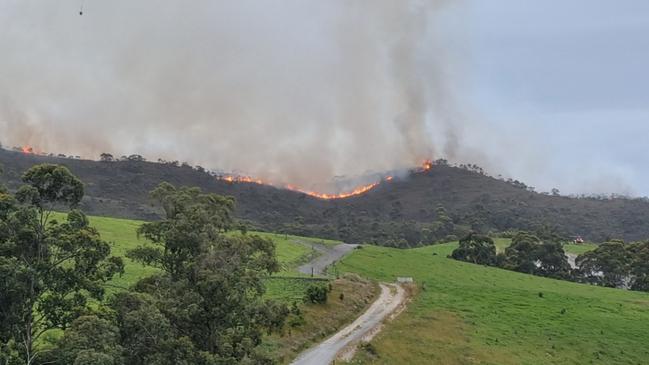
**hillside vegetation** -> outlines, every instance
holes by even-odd
[[[89,216],[90,224],[98,230],[102,238],[111,244],[111,253],[116,256],[122,257],[124,261],[124,273],[114,278],[106,285],[110,293],[126,289],[141,279],[158,272],[158,270],[135,262],[126,256],[127,251],[132,250],[142,244],[146,243],[145,239],[137,236],[137,229],[146,222],[142,221],[107,217]],[[268,296],[274,298],[298,299],[303,297],[303,289],[307,285],[298,280],[294,283],[290,283],[291,277],[302,276],[294,269],[300,264],[309,260],[313,254],[307,243],[311,242],[316,243],[334,244],[338,242],[311,238],[252,231],[246,234],[256,235],[273,240],[276,246],[276,254],[282,270],[269,279],[272,282],[268,286],[269,291]],[[53,217],[61,221],[65,219],[65,213],[55,213]],[[231,234],[239,234],[237,231]]]
[[[296,267],[314,257],[314,251],[307,245],[310,243],[334,245],[340,242],[321,239],[253,231],[246,234],[256,235],[273,240],[276,246],[276,254],[281,266],[281,271],[266,279],[266,297],[279,300],[290,304],[294,302],[301,303],[306,289],[312,281],[300,278],[306,276],[296,271]],[[127,251],[132,250],[147,241],[143,238],[137,236],[137,230],[145,221],[105,217],[89,216],[90,224],[98,230],[102,238],[110,243],[112,254],[123,258],[124,264],[124,274],[115,277],[107,283],[106,287],[109,294],[124,290],[135,284],[138,280],[159,272],[157,269],[142,265],[126,257]],[[66,218],[64,213],[57,213],[52,217],[62,221]],[[236,235],[241,233],[232,232]]]
[[[485,233],[491,231],[550,229],[566,237],[580,235],[592,241],[603,241],[614,237],[634,241],[649,238],[649,220],[642,218],[649,216],[649,203],[642,199],[625,199],[573,198],[535,193],[522,183],[502,181],[482,174],[480,170],[471,170],[439,164],[428,171],[412,172],[407,176],[393,179],[360,196],[339,200],[325,201],[296,192],[252,183],[232,183],[219,180],[200,169],[184,166],[136,161],[101,162],[29,155],[0,149],[0,164],[4,165],[5,174],[0,177],[11,189],[19,185],[20,175],[35,163],[47,162],[64,164],[86,184],[86,196],[82,207],[88,214],[150,220],[158,219],[161,212],[149,201],[148,192],[164,180],[178,186],[197,186],[206,191],[235,197],[237,204],[236,214],[239,219],[260,230],[341,240],[350,243],[371,243],[401,247],[412,247],[454,235],[458,237],[471,230]]]
[[[314,238],[262,232],[248,232],[248,234],[270,239],[276,244],[276,256],[282,267],[281,271],[266,279],[265,283],[266,289],[265,297],[291,305],[298,305],[300,316],[292,315],[291,319],[282,333],[267,337],[264,343],[264,350],[280,363],[288,363],[300,352],[349,323],[363,311],[374,299],[378,292],[376,284],[355,276],[343,277],[331,281],[331,291],[327,303],[307,305],[303,303],[306,289],[315,282],[296,271],[296,267],[314,257],[314,251],[308,246],[312,243],[333,246],[341,242]],[[138,238],[137,230],[145,221],[89,216],[90,224],[98,230],[102,238],[110,243],[112,254],[123,257],[125,266],[123,275],[114,277],[106,286],[110,295],[126,289],[140,280],[159,271],[137,263],[126,257],[126,252],[133,249],[146,242],[144,238]],[[54,331],[44,338],[45,342],[55,342],[61,335],[61,331]],[[56,213],[53,218],[61,221],[65,220],[65,213]],[[327,280],[316,281],[326,286]],[[240,232],[232,232],[234,236]]]
[[[447,258],[457,244],[444,244],[429,247],[405,250],[367,246],[355,251],[338,265],[338,269],[382,281],[392,282],[399,276],[412,276],[421,289],[408,308],[395,321],[389,322],[375,340],[356,356],[354,363],[391,364],[553,364],[646,364],[649,358],[649,295],[537,277],[499,269],[460,262]]]

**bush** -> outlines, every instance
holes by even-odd
[[[374,345],[373,344],[368,342],[365,342],[360,345],[361,349],[368,353],[369,354],[374,357],[378,357],[378,352]]]
[[[305,297],[305,301],[315,304],[323,304],[327,302],[328,291],[328,287],[324,285],[316,284],[312,284],[307,288]]]
[[[459,247],[452,252],[451,257],[456,260],[470,262],[475,264],[492,265],[496,262],[496,248],[492,239],[488,237],[471,233],[466,237],[459,241]]]

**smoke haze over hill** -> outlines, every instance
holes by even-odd
[[[0,90],[0,131],[4,144],[29,144],[46,151],[65,152],[93,157],[105,151],[122,154],[140,153],[148,157],[185,160],[211,167],[247,172],[280,183],[289,182],[305,186],[328,180],[334,176],[416,165],[426,158],[450,154],[458,145],[457,116],[445,75],[446,56],[435,36],[435,17],[440,1],[330,1],[246,1],[228,2],[194,1],[190,3],[174,1],[86,1],[84,16],[77,15],[78,2],[6,1],[1,10],[2,86]]]
[[[504,173],[546,190],[558,185],[564,191],[644,192],[638,170],[624,155],[593,160],[593,152],[608,141],[595,138],[576,142],[587,148],[577,151],[567,148],[581,138],[585,123],[555,128],[546,121],[587,119],[571,110],[548,116],[539,112],[518,94],[511,99],[500,99],[503,75],[523,84],[530,75],[553,75],[535,70],[528,59],[518,60],[518,51],[527,43],[525,28],[505,20],[534,22],[537,12],[504,0],[494,2],[415,0],[302,1],[298,0],[180,1],[8,0],[0,4],[0,142],[7,146],[28,144],[42,150],[96,158],[101,151],[185,161],[207,167],[250,174],[279,184],[290,183],[309,188],[340,175],[355,175],[414,166],[426,158],[444,158],[481,165],[494,174]],[[468,79],[489,76],[481,85],[479,102],[473,104]],[[503,47],[497,54],[464,52],[466,44],[479,41],[492,52]],[[580,90],[565,88],[556,77],[547,94],[569,90],[574,97]],[[497,32],[502,21],[506,36],[519,35],[521,45]],[[519,75],[509,61],[532,68]],[[477,68],[484,72],[477,77],[465,71]],[[577,167],[581,175],[563,178]],[[596,14],[602,6],[593,4],[588,11]],[[639,135],[636,128],[619,134]],[[636,156],[638,151],[624,148],[625,153]],[[562,16],[559,25],[573,24]],[[613,127],[609,125],[597,129],[605,132]],[[77,12],[83,3],[83,17]],[[542,94],[538,100],[552,99]],[[598,98],[612,100],[607,94]]]

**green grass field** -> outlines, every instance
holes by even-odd
[[[127,288],[142,278],[156,273],[157,269],[145,266],[131,260],[126,257],[126,252],[142,244],[146,244],[146,239],[137,237],[137,230],[143,222],[139,221],[104,217],[88,216],[90,224],[98,230],[102,239],[108,242],[111,246],[111,255],[123,257],[125,267],[125,271],[123,275],[114,277],[107,285],[107,289],[108,293]],[[64,220],[66,215],[62,213],[55,213],[52,217],[58,220]]]
[[[301,299],[308,282],[298,277],[304,276],[295,270],[297,266],[309,260],[315,254],[309,244],[313,243],[331,246],[341,243],[336,241],[261,232],[248,232],[274,241],[276,245],[276,255],[283,269],[267,281],[267,296],[271,298],[289,301]],[[137,237],[137,230],[143,221],[130,220],[104,217],[88,216],[90,224],[98,230],[103,240],[111,243],[111,252],[113,256],[122,256],[125,264],[125,273],[112,279],[107,285],[107,290],[109,294],[116,291],[125,289],[142,278],[156,273],[157,269],[140,264],[131,260],[126,257],[126,252],[143,244],[147,244],[146,239]],[[62,213],[54,213],[52,219],[64,220],[66,215]],[[230,234],[239,234],[237,231]]]
[[[354,363],[408,364],[649,364],[649,294],[597,287],[538,277],[460,262],[447,258],[457,244],[446,244],[408,250],[402,250],[369,246],[356,250],[338,265],[339,271],[352,272],[377,280],[391,282],[398,276],[413,276],[421,290],[407,308],[397,319],[389,323],[373,342],[378,355],[361,350]]]
[[[649,347],[645,345],[649,339],[649,295],[559,281],[454,261],[447,258],[456,244],[446,244],[408,250],[401,250],[368,246],[355,251],[338,265],[340,272],[354,272],[369,278],[382,281],[394,281],[397,276],[413,276],[421,289],[402,315],[386,326],[384,330],[373,342],[378,355],[361,350],[354,362],[389,364],[401,363],[418,364],[440,363],[447,364],[649,364]],[[266,233],[250,232],[273,240],[276,244],[278,258],[282,265],[282,272],[267,281],[268,297],[290,302],[301,299],[308,282],[297,275],[294,269],[314,254],[309,243],[334,245],[339,242]],[[124,256],[126,251],[146,242],[137,237],[136,230],[144,222],[100,217],[89,217],[91,223],[112,246],[114,255]],[[142,277],[156,271],[126,259],[126,274],[111,281],[109,291],[127,287]],[[587,245],[565,245],[566,251],[580,254],[597,246]],[[509,244],[509,240],[495,240],[501,251]]]
[[[582,244],[567,244],[563,246],[565,252],[579,255],[589,251],[595,250],[598,246],[598,245],[590,243],[586,243]]]

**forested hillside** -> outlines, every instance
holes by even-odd
[[[609,198],[576,198],[533,192],[520,182],[508,182],[487,176],[478,169],[470,169],[438,164],[428,171],[413,171],[407,176],[384,182],[365,194],[345,199],[322,200],[297,192],[251,183],[233,183],[219,180],[199,168],[141,161],[124,161],[104,162],[41,156],[0,150],[0,162],[5,168],[0,180],[11,188],[17,187],[22,173],[36,163],[47,162],[64,164],[85,183],[87,195],[82,206],[89,214],[155,220],[160,214],[148,198],[148,192],[164,180],[176,185],[197,186],[209,192],[234,196],[237,202],[236,216],[253,228],[345,240],[351,243],[369,242],[400,247],[415,246],[462,234],[471,231],[484,232],[517,229],[550,231],[567,237],[579,235],[597,241],[613,238],[636,240],[649,238],[649,204],[645,199]]]

